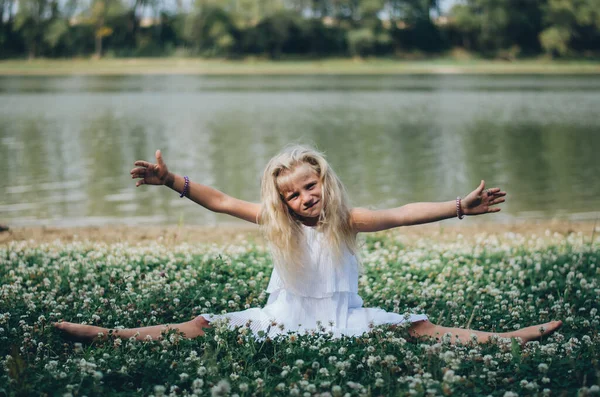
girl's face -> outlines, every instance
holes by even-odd
[[[323,206],[321,194],[322,190],[322,185],[319,176],[314,169],[304,162],[303,164],[297,166],[291,171],[286,172],[278,177],[278,183],[282,199],[287,205],[301,220],[305,225],[312,226],[317,224]]]

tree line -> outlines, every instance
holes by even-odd
[[[439,0],[196,0],[190,5],[180,0],[168,8],[166,0],[0,0],[0,58],[72,57],[87,56],[141,57],[180,56],[229,57],[261,56],[276,59],[283,57],[365,56],[390,56],[406,54],[437,54],[457,47],[486,57],[514,59],[518,57],[545,54],[555,57],[596,57],[600,51],[600,0],[458,0],[448,12],[441,14]]]

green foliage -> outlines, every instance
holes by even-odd
[[[261,53],[266,53],[273,59],[280,58],[283,53],[296,53],[300,52],[307,47],[306,43],[304,39],[308,31],[307,27],[303,22],[299,15],[295,12],[283,10],[275,13],[263,19],[255,28],[255,35],[257,50]]]
[[[36,57],[40,51],[41,43],[49,24],[54,16],[54,12],[56,9],[56,4],[48,0],[23,0],[19,2],[18,12],[15,17],[14,22],[13,29],[21,34],[27,47],[29,57],[32,58]]]
[[[457,4],[451,9],[450,18],[452,18],[453,24],[459,33],[460,37],[459,43],[467,50],[472,50],[477,33],[481,28],[481,21],[477,14],[474,12],[473,8],[468,6],[465,4]]]
[[[360,29],[352,30],[347,33],[347,38],[349,50],[352,56],[364,56],[372,54],[374,51],[376,42],[376,38],[374,34],[371,29],[365,28]]]
[[[554,56],[597,56],[600,46],[600,0],[467,0],[456,2],[448,14],[439,16],[439,0],[350,0],[328,1],[233,0],[225,2],[217,0],[194,1],[192,10],[187,11],[182,7],[166,6],[167,2],[144,0],[94,0],[86,2],[49,0],[20,0],[17,7],[10,7],[16,0],[0,1],[0,53],[5,57],[17,55],[54,57],[88,55],[92,52],[101,57],[104,51],[119,57],[139,56],[196,55],[207,57],[242,57],[248,55],[266,56],[275,59],[291,56],[383,56],[413,52],[439,53],[458,46],[491,58],[512,59],[544,53]],[[90,51],[89,42],[93,43],[94,50]]]
[[[65,20],[60,19],[56,19],[50,23],[46,32],[45,31],[44,40],[51,48],[55,48],[68,32],[69,28]]]
[[[566,55],[569,51],[569,42],[571,38],[571,32],[567,28],[563,28],[554,26],[543,31],[540,35],[540,39],[542,46],[547,53],[558,55]]]
[[[540,40],[545,51],[549,54],[555,56],[564,56],[572,52],[573,47],[578,47],[587,42],[598,43],[600,38],[600,2],[597,0],[548,0],[545,10],[545,19],[547,27],[544,31],[540,33]]]
[[[230,14],[219,6],[213,5],[202,6],[198,9],[186,19],[184,30],[184,36],[192,48],[193,53],[208,56],[221,56],[231,54],[237,43],[236,38],[237,30],[232,21]]]

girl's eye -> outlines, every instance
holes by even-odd
[[[311,184],[310,186],[309,184],[308,190],[312,190],[315,186],[315,184]]]

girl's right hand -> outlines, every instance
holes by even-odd
[[[172,177],[168,170],[168,169],[162,158],[160,150],[157,150],[155,154],[156,158],[157,164],[152,164],[145,161],[135,161],[134,165],[138,167],[131,170],[130,173],[133,178],[142,178],[136,182],[136,187],[144,184],[155,185],[166,185]]]

